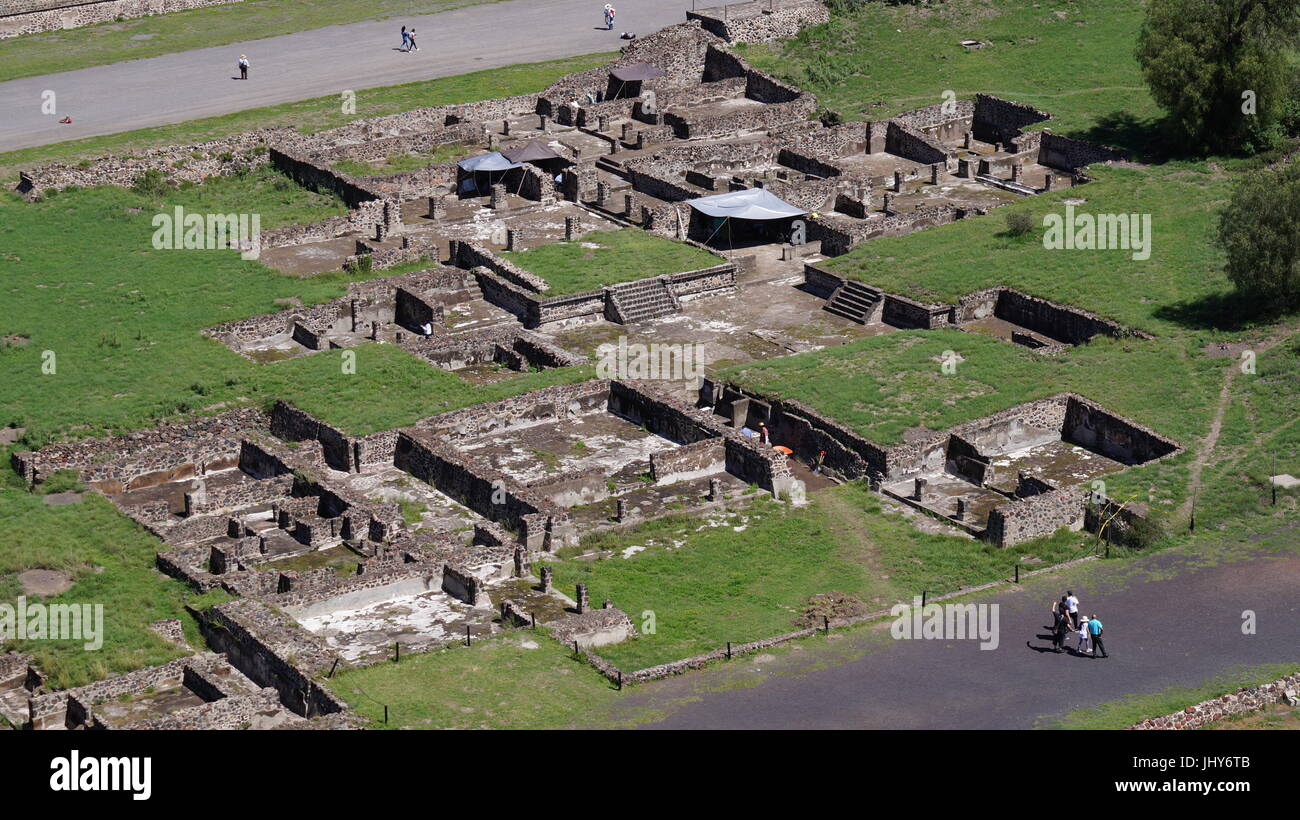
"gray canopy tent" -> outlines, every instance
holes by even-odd
[[[737,238],[747,245],[749,240],[756,240],[764,244],[788,237],[791,222],[809,212],[785,202],[764,188],[753,188],[687,200],[686,202],[702,219],[692,219],[692,229],[697,232],[709,232],[703,243],[708,244],[726,227],[727,247],[731,248]]]
[[[478,173],[484,173],[488,175],[488,188],[493,182],[491,174],[495,172],[504,172],[522,167],[522,163],[507,158],[500,152],[493,152],[463,159],[457,163],[462,175],[458,183],[457,189],[458,193],[467,193],[469,186],[465,183],[472,183],[472,187],[476,192],[481,192],[483,187],[479,185]]]
[[[613,69],[609,72],[610,77],[606,92],[605,99],[631,98],[640,96],[642,91],[642,82],[667,75],[665,71],[651,64],[644,62],[639,62]]]

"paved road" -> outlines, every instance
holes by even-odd
[[[620,5],[614,32],[601,28],[602,0],[510,0],[429,15],[358,23],[50,75],[0,83],[0,151],[184,121],[285,102],[367,88],[459,74],[482,69],[612,50],[626,43],[618,38],[620,31],[635,31],[640,37],[684,20],[689,0],[642,0]],[[416,28],[420,52],[406,53],[397,51],[402,24]],[[238,55],[247,54],[251,62],[250,80],[238,82],[235,65]],[[56,93],[57,116],[42,114],[42,94],[47,89]],[[57,123],[65,114],[73,118],[71,126]],[[0,42],[0,75],[3,71],[4,45]]]
[[[1031,728],[1042,719],[1127,696],[1201,684],[1235,667],[1300,661],[1300,557],[1293,547],[1300,542],[1300,528],[1275,536],[1293,548],[1273,555],[1262,549],[1250,559],[1207,567],[1185,556],[1159,555],[1144,559],[1137,577],[1130,567],[1094,564],[1066,578],[1081,599],[1086,613],[1098,613],[1105,625],[1109,660],[1034,651],[1025,644],[1047,647],[1048,606],[1058,578],[979,600],[1000,603],[1001,646],[995,651],[981,651],[974,642],[927,640],[891,641],[882,632],[859,640],[876,650],[852,660],[810,671],[791,665],[788,657],[765,661],[762,683],[752,688],[725,687],[725,667],[635,689],[624,697],[624,709],[667,706],[667,716],[652,728]],[[1242,635],[1242,612],[1248,609],[1257,613],[1257,635]],[[805,665],[827,650],[812,648],[798,662]]]

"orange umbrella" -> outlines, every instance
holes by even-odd
[[[793,450],[785,446],[778,445],[772,448],[783,453],[787,455],[793,455]]]

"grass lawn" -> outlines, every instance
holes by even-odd
[[[16,574],[30,568],[45,568],[69,572],[75,584],[64,593],[43,598],[28,597],[28,603],[102,604],[104,620],[103,648],[85,651],[83,641],[10,641],[0,651],[17,650],[32,654],[53,688],[77,686],[140,667],[160,664],[186,653],[147,629],[148,623],[165,618],[180,618],[192,647],[203,646],[196,623],[182,609],[186,603],[201,605],[226,599],[224,593],[216,592],[200,597],[178,582],[161,575],[154,567],[154,558],[161,546],[156,538],[116,511],[106,499],[88,492],[77,505],[47,506],[42,496],[28,493],[16,474],[7,469],[0,473],[0,601],[14,605],[22,590]]]
[[[1097,706],[1073,711],[1058,720],[1046,724],[1042,728],[1065,729],[1123,729],[1145,719],[1173,713],[1191,705],[1245,688],[1271,682],[1280,678],[1300,671],[1300,664],[1288,663],[1235,670],[1195,687],[1175,687],[1156,693],[1131,696]],[[1242,728],[1228,723],[1219,728]]]
[[[572,727],[583,722],[594,711],[617,700],[619,692],[590,665],[574,659],[572,653],[541,631],[517,630],[465,647],[459,646],[424,654],[404,656],[399,663],[382,663],[364,668],[340,671],[328,685],[357,712],[369,719],[373,729],[523,729]],[[384,705],[389,706],[389,723],[384,723]]]
[[[304,279],[286,277],[230,251],[153,250],[151,216],[179,204],[193,212],[231,212],[256,203],[265,228],[318,219],[344,210],[339,202],[286,184],[282,176],[267,169],[238,178],[224,178],[175,190],[159,201],[131,190],[108,188],[65,192],[40,204],[27,204],[10,195],[0,198],[0,241],[5,247],[0,285],[7,309],[0,319],[0,334],[27,336],[26,345],[0,347],[0,376],[8,387],[0,398],[0,424],[28,428],[27,445],[38,446],[57,432],[96,433],[145,427],[170,414],[250,401],[266,404],[283,397],[357,435],[409,423],[432,414],[587,375],[583,368],[532,373],[478,387],[390,346],[366,345],[357,348],[356,373],[343,374],[337,350],[266,365],[250,362],[197,331],[215,324],[283,308],[274,300],[295,295],[307,305],[340,296],[349,277],[342,273]],[[41,369],[44,351],[55,353],[57,372],[46,376]]]
[[[409,154],[389,156],[380,162],[372,163],[353,160],[341,160],[333,163],[334,169],[356,176],[363,176],[382,173],[394,173],[419,170],[434,164],[454,161],[470,155],[475,152],[475,147],[461,143],[452,143],[439,146],[430,154]]]
[[[174,53],[373,19],[434,13],[491,1],[485,0],[302,0],[246,0],[232,4],[104,23],[75,29],[48,31],[0,41],[0,81]]]
[[[549,61],[522,64],[443,78],[356,91],[356,114],[342,114],[338,95],[332,95],[162,126],[76,140],[0,153],[0,180],[17,180],[17,171],[52,162],[74,162],[88,158],[167,145],[204,142],[263,127],[292,126],[306,133],[337,127],[357,119],[387,115],[424,106],[446,105],[532,93],[542,90],[560,77],[605,63],[617,54],[603,53]],[[7,46],[0,42],[0,56]]]
[[[1158,112],[1140,75],[1134,55],[1137,33],[1145,13],[1144,4],[1125,0],[1063,0],[1049,4],[1031,4],[1016,0],[952,0],[924,7],[863,2],[851,13],[835,15],[829,24],[805,30],[789,42],[742,47],[741,52],[757,66],[815,93],[823,107],[839,112],[844,120],[884,118],[912,108],[940,103],[948,89],[964,99],[982,91],[1030,104],[1056,115],[1049,125],[1057,133],[1089,137],[1108,143],[1148,150],[1145,132]],[[958,41],[969,38],[987,42],[986,48],[967,51]]]
[[[557,242],[521,251],[501,252],[503,256],[526,270],[543,278],[552,286],[546,295],[561,295],[582,292],[610,285],[667,274],[697,270],[721,264],[722,258],[692,245],[664,238],[634,227],[593,231],[572,242]]]
[[[552,564],[556,586],[568,592],[576,583],[586,583],[593,602],[609,598],[642,629],[648,612],[653,612],[656,631],[599,651],[601,655],[628,671],[706,652],[731,642],[740,643],[791,631],[809,596],[831,590],[858,596],[871,610],[884,609],[927,590],[932,594],[1008,577],[1016,560],[1039,559],[1044,566],[1087,555],[1091,545],[1078,534],[1068,532],[1007,551],[974,540],[921,533],[899,515],[884,513],[879,500],[860,485],[851,484],[815,493],[807,507],[791,508],[763,498],[723,522],[679,515],[647,523],[629,532],[591,536]],[[571,556],[597,550],[611,550],[612,556],[601,561]]]

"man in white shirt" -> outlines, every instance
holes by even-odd
[[[1067,596],[1066,600],[1067,610],[1072,625],[1075,629],[1079,629],[1079,601],[1071,590],[1067,590]]]

